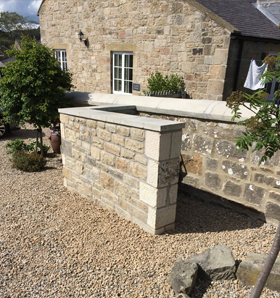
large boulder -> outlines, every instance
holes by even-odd
[[[190,294],[195,284],[197,276],[198,268],[197,264],[188,260],[182,260],[175,262],[170,275],[169,276],[167,280],[168,282],[175,292],[177,294],[181,293],[186,294]]]
[[[237,278],[245,284],[248,285],[254,285],[258,277],[267,257],[267,255],[252,253],[248,253],[247,257],[240,264],[237,271]],[[265,286],[271,290],[280,292],[280,258],[277,259],[271,271]]]
[[[224,245],[220,245],[210,248],[203,252],[199,254],[194,255],[189,258],[188,261],[199,264],[198,277],[203,280],[207,279],[214,280],[224,280],[235,279],[236,266],[234,258],[232,252],[230,248]]]

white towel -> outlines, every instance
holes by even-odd
[[[248,88],[252,90],[255,90],[266,87],[264,86],[266,85],[262,82],[264,81],[260,79],[260,77],[266,70],[268,65],[264,64],[259,67],[256,63],[255,60],[252,60],[250,66],[247,76],[244,86],[244,87]]]

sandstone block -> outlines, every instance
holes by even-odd
[[[208,82],[207,93],[213,94],[215,95],[219,95],[223,93],[224,86],[224,82],[223,80],[219,80],[209,79]]]
[[[152,208],[153,207],[148,207],[148,217],[147,222],[151,227],[155,227],[155,229],[158,229],[169,225],[175,223],[176,215],[176,204],[158,209]]]
[[[115,166],[115,161],[116,157],[113,155],[109,153],[102,151],[101,154],[101,161],[107,165],[111,166]]]
[[[124,146],[124,137],[120,135],[116,134],[113,134],[112,137],[112,142],[118,145],[123,146]]]
[[[91,155],[94,159],[99,160],[100,160],[100,157],[101,153],[100,149],[97,148],[92,146],[91,149]]]
[[[147,213],[142,210],[137,208],[136,206],[132,205],[129,203],[127,203],[126,208],[128,212],[141,221],[145,223],[146,223],[147,219]]]
[[[194,287],[196,282],[198,271],[198,265],[195,263],[191,261],[185,260],[181,260],[174,263],[171,273],[168,277],[167,281],[175,292],[177,294],[181,293],[186,294],[190,294],[190,293]]]
[[[84,163],[76,161],[76,171],[81,174],[83,174],[84,168]]]
[[[156,160],[165,160],[170,158],[171,142],[171,137],[172,137],[171,133],[168,133],[160,134],[157,132],[150,131],[146,131],[145,148],[145,152],[146,156]],[[177,149],[175,144],[174,150]]]
[[[258,254],[249,252],[245,260],[240,263],[237,272],[237,278],[242,281],[246,285],[254,285],[258,277],[260,272],[264,265],[267,255]],[[270,273],[267,281],[265,286],[271,290],[280,292],[280,258],[277,259]]]
[[[125,148],[135,152],[144,153],[144,146],[143,142],[141,142],[129,139],[126,139],[125,142]]]
[[[228,49],[216,49],[214,57],[214,63],[212,64],[221,65],[225,65],[227,64],[228,54]]]
[[[104,150],[117,156],[121,156],[120,155],[121,150],[119,146],[116,145],[111,143],[105,142],[104,145]]]
[[[128,137],[130,134],[130,128],[122,126],[117,126],[117,133],[123,136]]]
[[[269,198],[274,200],[280,204],[280,193],[279,193],[272,191],[269,193]]]
[[[104,141],[100,139],[97,137],[92,137],[92,145],[99,148],[103,149],[104,145]]]
[[[71,157],[72,157],[72,143],[64,139],[62,140],[61,149],[61,153],[66,156]]]
[[[123,180],[123,172],[117,169],[109,167],[108,173],[110,174],[114,177],[120,180]]]
[[[133,197],[132,196],[129,200],[129,201],[131,204],[136,206],[146,212],[148,212],[148,206],[144,203]]]
[[[139,180],[132,177],[128,175],[124,175],[123,179],[124,183],[134,188],[138,189],[139,187]]]
[[[60,121],[63,123],[68,124],[68,116],[64,114],[60,114]]]
[[[97,125],[96,121],[92,120],[88,120],[87,119],[86,124],[87,127],[95,129],[97,126]]]
[[[169,201],[169,204],[175,204],[177,202],[178,192],[178,184],[174,184],[176,185],[172,185],[169,189],[168,197]]]
[[[140,163],[144,165],[147,165],[147,158],[140,154],[136,154],[134,158],[135,161]]]
[[[112,133],[115,133],[116,131],[116,125],[108,123],[106,123],[105,126],[106,130]]]
[[[116,161],[116,168],[122,171],[122,172],[126,172],[127,173],[129,169],[129,163],[127,159],[121,158],[117,158]]]
[[[159,163],[152,160],[150,160],[148,161],[147,172],[147,183],[155,187],[158,187],[159,169]]]
[[[160,189],[158,189],[143,182],[140,182],[139,189],[139,199],[146,204],[152,207],[156,207],[158,208],[166,206],[167,194],[167,190],[166,188]]]
[[[97,135],[99,138],[108,142],[111,141],[111,133],[103,129],[99,128],[97,128]]]
[[[145,180],[146,180],[147,175],[147,171],[146,167],[144,167],[136,163],[131,162],[130,165],[130,174],[135,177]]]
[[[72,174],[71,176],[72,173],[71,170],[65,167],[63,167],[63,176],[69,180],[73,179],[72,178]]]
[[[170,158],[176,158],[180,156],[181,149],[182,137],[182,131],[172,132],[171,143],[171,149]],[[163,146],[165,146],[165,143],[163,143]]]
[[[130,190],[128,186],[123,183],[119,182],[120,181],[115,181],[115,194],[121,198],[125,199],[129,199],[131,195],[130,194]]]
[[[144,141],[144,131],[143,129],[131,128],[131,137],[136,140],[140,141]]]
[[[114,190],[114,178],[111,176],[103,172],[101,172],[100,175],[100,185],[106,189],[112,191]]]
[[[135,155],[135,153],[129,150],[122,148],[121,151],[121,157],[129,159],[133,159]]]

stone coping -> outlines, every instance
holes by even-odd
[[[226,101],[201,100],[174,98],[167,98],[143,96],[108,94],[84,92],[68,92],[66,97],[72,98],[72,100],[75,104],[86,105],[135,105],[139,112],[146,112],[170,115],[181,117],[188,117],[192,118],[232,122],[232,111],[226,106]],[[247,109],[241,106],[241,111],[242,117],[233,122],[236,122],[250,118],[254,114]]]
[[[145,129],[160,132],[173,131],[182,129],[186,124],[174,121],[164,120],[144,117],[133,115],[118,113],[122,111],[126,112],[130,112],[132,110],[137,111],[135,106],[120,105],[118,106],[102,106],[92,107],[70,108],[58,109],[59,113],[64,114],[71,116],[80,117],[88,119],[97,120],[109,123],[119,124],[127,126]]]

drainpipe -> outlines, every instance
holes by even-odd
[[[239,49],[238,53],[236,66],[234,80],[233,87],[233,91],[235,91],[237,90],[237,86],[239,73],[241,62],[243,50],[244,45],[244,41],[243,39],[239,39]],[[232,36],[233,39],[237,37],[233,36]]]

